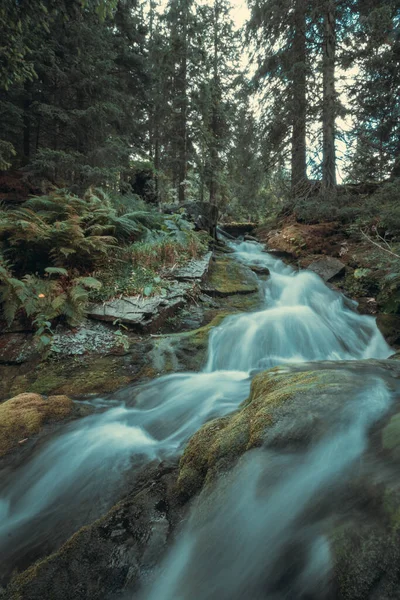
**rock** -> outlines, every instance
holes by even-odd
[[[137,591],[140,582],[157,564],[163,556],[171,533],[184,512],[176,503],[173,491],[173,485],[176,479],[176,468],[174,464],[167,466],[148,468],[128,498],[115,506],[108,514],[91,525],[82,528],[57,552],[38,562],[30,568],[14,577],[7,591],[7,599],[30,600],[75,600],[79,599],[104,600],[112,592],[118,595],[126,592],[127,588]],[[129,597],[134,597],[134,591]]]
[[[58,326],[52,340],[51,351],[59,356],[100,355],[120,354],[124,352],[124,349],[114,330],[100,322],[98,323],[86,319],[77,327],[73,330]]]
[[[125,589],[131,598],[140,593],[140,584],[149,578],[161,560],[177,524],[185,518],[189,502],[199,493],[207,526],[207,502],[220,500],[217,483],[226,484],[245,454],[250,465],[253,456],[263,460],[263,479],[257,482],[256,494],[266,501],[281,473],[297,472],[285,467],[294,455],[300,457],[297,466],[302,467],[304,453],[314,451],[335,425],[343,432],[342,416],[350,405],[349,399],[369,391],[369,378],[381,377],[393,392],[393,403],[372,428],[366,428],[366,443],[361,443],[362,455],[337,479],[332,476],[327,484],[310,495],[311,503],[301,511],[301,532],[320,532],[329,547],[328,555],[332,556],[330,579],[334,593],[329,596],[342,600],[395,600],[400,597],[399,547],[400,543],[400,406],[399,390],[400,362],[388,360],[311,363],[274,368],[255,377],[249,397],[234,414],[207,422],[191,439],[179,464],[146,470],[146,474],[128,497],[118,504],[104,517],[79,531],[57,552],[14,577],[6,593],[7,599],[30,600],[74,600],[78,598],[94,600],[116,597]],[[305,550],[295,540],[294,548],[288,548],[288,553]],[[284,567],[287,577],[291,576],[284,553]],[[221,510],[225,518],[226,504],[221,503]],[[329,458],[335,459],[333,447]],[[310,597],[329,597],[323,594]]]
[[[244,240],[247,241],[251,241],[259,243],[258,242],[257,238],[249,234],[245,234],[247,235],[244,235]]]
[[[338,486],[333,480],[319,496],[316,507],[311,501],[309,515],[314,514],[317,505],[318,521],[324,523],[323,531],[330,546],[334,595],[322,596],[342,600],[394,600],[400,597],[400,570],[398,566],[400,538],[400,402],[398,380],[400,367],[395,361],[371,361],[349,363],[319,363],[274,369],[256,376],[253,382],[250,397],[236,414],[207,423],[193,436],[181,460],[178,481],[178,491],[186,501],[201,492],[201,506],[211,497],[215,498],[215,482],[225,482],[242,455],[260,446],[264,447],[265,463],[264,478],[266,487],[269,481],[268,466],[276,451],[285,456],[315,448],[322,437],[332,426],[333,419],[345,409],[349,399],[368,389],[367,378],[378,375],[386,381],[389,388],[397,390],[394,395],[394,404],[368,435],[368,440],[360,460],[353,464],[350,472],[344,473]]]
[[[208,202],[186,202],[188,203],[164,206],[164,212],[171,214],[181,212],[183,208],[186,214],[186,215],[195,225],[198,230],[204,230],[208,232],[210,236],[216,239],[217,226],[219,215],[219,210],[216,205]]]
[[[358,312],[361,314],[372,315],[376,315],[378,308],[378,306],[376,298],[368,297],[361,297],[357,298],[358,306]]]
[[[206,363],[208,347],[209,336],[213,328],[219,325],[225,317],[232,313],[228,310],[217,314],[211,322],[204,326],[194,330],[179,333],[154,336],[152,348],[148,353],[148,358],[155,369],[157,373],[164,373],[188,370],[191,371],[200,371]]]
[[[184,265],[180,267],[173,272],[173,277],[179,281],[183,281],[202,280],[207,271],[209,267],[212,252],[208,252],[202,258],[198,259],[193,259]]]
[[[270,274],[270,270],[266,267],[261,266],[257,265],[248,265],[251,270],[255,273],[260,276],[269,276]]]
[[[300,258],[301,256],[315,254],[328,254],[335,257],[340,251],[340,244],[343,239],[342,227],[337,223],[330,223],[308,224],[295,222],[285,224],[281,230],[271,230],[269,225],[260,226],[257,230],[257,236],[260,242],[267,243],[268,247],[278,251],[287,253],[288,258]]]
[[[268,248],[263,251],[265,252],[275,257],[275,258],[285,260],[292,261],[296,256],[295,254],[290,252],[273,248]]]
[[[252,273],[250,269],[229,258],[225,258],[217,257],[210,265],[209,271],[206,280],[201,286],[201,291],[212,296],[228,296],[234,294],[250,294],[258,291],[258,285],[256,276]]]
[[[0,404],[0,457],[1,457],[16,448],[24,441],[40,432],[44,425],[50,422],[61,421],[73,415],[74,405],[72,401],[66,395],[56,396],[51,396],[46,399],[41,395],[33,393],[23,393]]]
[[[117,321],[142,328],[158,327],[163,320],[175,312],[178,307],[183,305],[187,294],[192,287],[192,283],[181,281],[183,282],[173,282],[165,296],[159,295],[146,298],[135,296],[112,300],[101,304],[91,304],[88,310],[88,316],[92,318],[112,322]]]
[[[20,364],[38,355],[37,349],[33,334],[20,332],[21,333],[3,333],[0,337],[0,364],[12,365],[13,364]]]
[[[386,290],[384,289],[378,297],[379,304],[382,312],[390,314],[400,314],[400,289],[390,290]]]
[[[133,343],[129,355],[108,356],[88,355],[77,355],[65,356],[60,359],[49,359],[37,364],[26,363],[20,367],[0,366],[0,400],[25,392],[50,395],[58,394],[79,397],[91,395],[105,394],[127,385],[132,381],[146,376],[148,366],[145,359],[147,344],[139,342]]]
[[[377,324],[379,329],[389,345],[396,348],[400,348],[400,315],[384,314],[378,314],[377,319]]]
[[[318,274],[325,282],[330,281],[335,277],[340,275],[344,273],[345,269],[345,265],[339,260],[333,257],[326,256],[312,263],[308,267],[308,269]]]
[[[246,223],[229,223],[221,224],[220,227],[222,234],[227,234],[232,237],[235,238],[246,235],[251,235],[257,227],[257,223],[244,222]]]

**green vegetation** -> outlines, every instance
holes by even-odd
[[[51,342],[52,325],[57,318],[62,318],[71,326],[77,325],[84,316],[89,300],[106,300],[121,294],[133,295],[138,294],[150,295],[162,291],[167,283],[161,278],[170,269],[186,259],[200,255],[207,248],[207,240],[193,233],[192,226],[180,215],[166,218],[135,198],[112,198],[101,190],[89,189],[81,198],[65,190],[57,190],[46,196],[36,197],[26,201],[18,208],[0,208],[0,300],[4,319],[9,326],[16,316],[22,314],[31,319],[41,344],[47,345]]]

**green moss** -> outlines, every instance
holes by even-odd
[[[223,306],[227,309],[243,312],[248,312],[256,310],[261,308],[263,304],[262,300],[258,291],[257,293],[245,294],[240,294],[232,295],[224,297],[223,302]]]
[[[184,497],[190,497],[199,490],[203,483],[212,480],[217,470],[228,468],[244,452],[262,444],[265,431],[274,423],[274,409],[291,398],[313,388],[317,385],[326,387],[325,372],[280,372],[279,368],[274,368],[255,377],[252,384],[250,396],[242,405],[239,411],[228,417],[212,421],[201,428],[190,441],[181,460],[178,481],[178,490]]]
[[[203,287],[208,293],[218,296],[228,296],[234,294],[249,294],[254,293],[258,290],[257,279],[250,269],[229,258],[221,258],[219,257],[210,263],[210,267],[207,276],[206,282]]]
[[[10,386],[9,395],[15,395],[19,393],[28,392],[43,394],[64,394],[75,396],[97,393],[107,393],[115,390],[127,384],[134,379],[134,374],[129,373],[124,357],[82,358],[78,359],[70,358],[57,361],[44,361],[30,371],[15,377]]]
[[[390,420],[382,432],[382,445],[384,449],[392,452],[396,457],[400,457],[400,414],[395,414]]]
[[[4,455],[14,448],[18,447],[19,441],[30,437],[38,433],[46,423],[54,421],[60,421],[72,415],[74,404],[67,396],[53,396],[46,399],[37,394],[31,393],[25,393],[0,404],[0,457]]]

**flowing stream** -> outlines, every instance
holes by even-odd
[[[387,357],[392,353],[371,317],[358,315],[344,297],[328,288],[318,276],[308,271],[297,272],[265,252],[258,243],[232,243],[237,261],[269,268],[271,274],[267,281],[259,281],[265,297],[265,307],[260,311],[227,317],[210,335],[207,365],[201,373],[179,373],[162,377],[148,384],[126,388],[106,403],[99,398],[100,412],[68,425],[61,432],[41,446],[25,464],[2,477],[0,492],[0,553],[4,576],[13,567],[27,564],[41,548],[51,549],[64,539],[57,539],[57,532],[68,521],[75,531],[80,525],[97,517],[120,497],[127,479],[148,461],[180,454],[185,443],[207,420],[233,412],[248,395],[252,376],[258,371],[287,363],[323,360],[332,361]],[[286,466],[285,477],[277,480],[272,492],[260,492],[259,485],[266,470],[272,470],[281,463],[282,456],[269,456],[268,465],[258,452],[250,453],[252,461],[244,460],[224,490],[224,510],[213,507],[205,521],[193,515],[167,560],[167,577],[162,576],[147,596],[152,600],[233,600],[246,597],[250,600],[284,598],[302,598],[303,591],[283,596],[275,558],[286,549],[285,542],[295,536],[297,518],[312,496],[324,487],[328,481],[347,471],[363,450],[368,429],[388,407],[390,395],[382,381],[371,377],[365,384],[365,388],[340,417],[322,446],[293,458]],[[317,531],[310,537],[309,556],[295,577],[297,589],[306,589],[305,574],[313,569],[321,575],[329,559],[327,544]],[[258,548],[265,544],[266,537],[274,549],[274,560],[253,560]]]

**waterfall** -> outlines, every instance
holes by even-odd
[[[144,596],[145,600],[240,600],[247,598],[254,600],[278,600],[323,599],[329,592],[329,577],[331,566],[329,544],[325,536],[323,519],[317,510],[314,517],[309,505],[314,499],[320,506],[332,494],[338,481],[342,484],[349,475],[350,468],[366,448],[368,428],[386,412],[390,402],[390,392],[382,381],[371,377],[365,382],[365,386],[344,408],[333,423],[329,435],[305,452],[288,454],[265,450],[257,450],[247,453],[230,475],[228,483],[223,480],[209,496],[201,495],[192,510],[189,522],[172,549],[153,588]]]
[[[188,439],[208,420],[233,412],[248,395],[254,371],[290,362],[317,360],[345,360],[365,358],[386,358],[391,352],[371,317],[359,315],[348,306],[341,295],[329,289],[317,275],[306,271],[297,272],[268,254],[256,243],[231,244],[237,259],[245,264],[255,264],[269,268],[271,274],[267,282],[260,281],[265,300],[264,308],[258,312],[229,316],[211,333],[207,363],[201,373],[178,373],[162,377],[146,385],[130,387],[116,395],[120,404],[69,425],[35,452],[29,461],[14,472],[3,477],[0,490],[0,550],[5,571],[21,556],[28,556],[32,550],[57,539],[58,525],[71,521],[76,529],[82,524],[98,516],[117,499],[123,487],[123,478],[150,460],[179,455]],[[274,493],[278,500],[262,500],[262,506],[247,504],[268,529],[275,510],[280,498],[292,485],[305,492],[302,506],[308,501],[307,490],[313,489],[307,479],[310,469],[320,469],[313,485],[320,486],[329,475],[316,453],[304,457],[294,479],[286,479]],[[348,443],[355,445],[352,453],[346,450],[341,463],[325,467],[342,472],[361,451],[363,436],[375,413],[373,407],[385,393],[375,385],[363,418],[351,422],[318,453],[328,461],[329,443],[346,448]],[[238,481],[244,480],[243,496],[251,495],[258,477],[258,459],[238,475]],[[180,595],[158,596],[157,600],[166,598],[202,600],[206,598],[234,598],[234,596],[191,594],[187,582],[187,591],[180,591]],[[324,544],[323,539],[315,537],[309,551],[312,557]],[[189,540],[179,542],[190,547],[190,556],[197,552],[198,538]],[[233,506],[228,493],[226,510],[237,511],[241,506]],[[220,540],[214,552],[225,553]],[[282,525],[286,533],[293,525],[292,521]],[[194,568],[192,563],[184,577],[190,578]],[[229,529],[225,532],[219,531],[218,536],[232,535]],[[248,521],[244,511],[243,526]],[[184,572],[179,558],[179,572]],[[215,590],[222,585],[215,580]],[[215,520],[224,522],[217,514]]]

